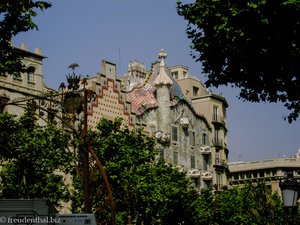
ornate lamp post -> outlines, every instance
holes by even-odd
[[[286,214],[287,221],[289,225],[294,225],[295,223],[295,218],[297,214],[298,204],[297,204],[299,197],[299,192],[300,184],[298,180],[294,178],[293,173],[291,172],[287,174],[287,178],[283,180],[280,180],[280,185],[282,196],[284,209]]]
[[[81,113],[83,110],[83,130],[82,132],[83,144],[81,144],[79,149],[81,156],[82,162],[84,190],[84,213],[91,213],[90,187],[89,174],[89,156],[87,138],[87,91],[84,85],[83,93],[83,97],[80,89],[80,76],[76,75],[74,71],[76,67],[79,67],[79,64],[74,63],[69,66],[73,70],[72,74],[69,74],[66,76],[68,84],[68,91],[63,98],[63,108],[65,112],[73,115]],[[62,89],[66,86],[62,83],[60,86]]]
[[[84,185],[84,213],[91,213],[90,183],[89,174],[89,154],[91,154],[92,158],[96,161],[96,165],[101,173],[102,174],[107,191],[112,213],[112,224],[115,225],[115,207],[113,199],[112,193],[109,182],[102,164],[98,157],[91,147],[91,141],[88,135],[88,126],[87,122],[88,110],[88,103],[91,99],[95,98],[95,94],[93,91],[86,89],[87,78],[82,78],[83,90],[80,90],[80,86],[79,84],[80,80],[80,76],[77,76],[74,71],[76,67],[80,67],[75,62],[68,67],[73,70],[72,74],[67,75],[68,88],[69,92],[67,92],[63,100],[64,109],[66,113],[77,114],[81,113],[83,110],[83,128],[82,132],[83,144],[82,143],[79,150],[82,154],[83,171]],[[62,82],[61,86],[62,90],[65,86]],[[83,92],[83,97],[81,93],[81,92]]]

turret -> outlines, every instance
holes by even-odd
[[[157,112],[158,126],[158,130],[163,132],[164,134],[168,134],[170,133],[170,129],[171,121],[170,122],[171,115],[170,102],[171,104],[170,93],[170,87],[172,86],[173,82],[169,76],[166,71],[166,66],[164,60],[165,59],[167,55],[163,49],[159,51],[160,65],[160,70],[158,75],[154,81],[154,85],[156,86],[156,95],[158,108]]]

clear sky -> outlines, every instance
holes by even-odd
[[[67,67],[72,63],[76,63],[81,66],[76,70],[79,74],[92,76],[101,71],[101,60],[104,59],[116,63],[118,67],[118,73],[123,74],[127,72],[128,61],[139,60],[149,69],[152,62],[156,60],[160,49],[165,49],[168,55],[166,61],[167,65],[185,65],[189,67],[191,75],[195,76],[205,82],[205,77],[201,72],[201,64],[194,61],[190,54],[190,40],[186,37],[185,30],[188,23],[176,13],[176,0],[61,0],[52,0],[53,7],[38,16],[35,20],[39,27],[39,31],[32,31],[19,35],[12,40],[17,47],[23,42],[27,43],[28,49],[32,51],[37,47],[41,48],[43,53],[47,57],[44,61],[44,79],[47,86],[57,89],[60,83],[65,80],[65,75],[71,72]],[[300,147],[300,120],[291,124],[283,120],[283,116],[288,114],[282,104],[256,103],[244,103],[236,98],[237,90],[225,87],[220,89],[211,89],[217,94],[221,93],[227,100],[229,104],[227,115],[229,153],[229,161],[241,161],[259,160],[294,155]]]

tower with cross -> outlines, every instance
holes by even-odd
[[[154,84],[156,88],[156,95],[158,108],[157,112],[158,124],[158,130],[162,131],[164,133],[170,133],[170,129],[171,121],[170,122],[171,114],[171,108],[170,87],[172,86],[173,82],[172,80],[167,73],[166,68],[166,66],[164,60],[167,56],[166,52],[162,49],[159,53],[160,63],[160,69],[159,73],[154,82]]]

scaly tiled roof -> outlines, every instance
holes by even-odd
[[[132,104],[132,110],[138,115],[139,115],[143,114],[146,109],[154,108],[157,107],[157,104],[155,96],[156,89],[155,82],[156,79],[159,75],[160,70],[160,66],[159,64],[155,64],[152,69],[152,72],[149,79],[147,83],[140,87],[135,88],[127,93],[127,98]],[[171,105],[176,105],[180,99],[184,99],[184,96],[179,85],[176,80],[174,80],[166,70],[166,74],[172,83],[170,88],[171,98]]]

